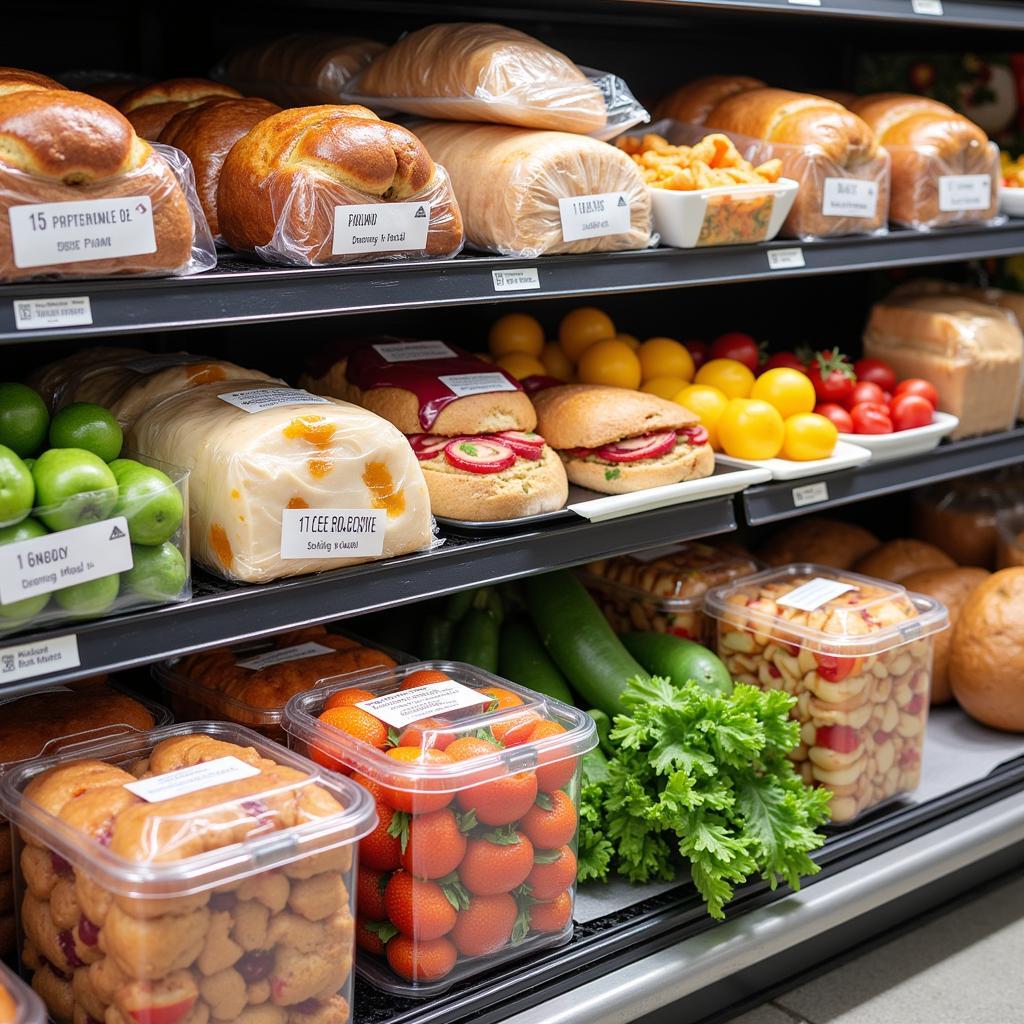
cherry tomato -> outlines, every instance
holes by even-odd
[[[785,419],[785,436],[780,454],[782,458],[798,461],[808,461],[828,458],[832,455],[838,438],[837,427],[827,418],[810,413],[797,413]]]
[[[878,384],[882,390],[891,392],[896,384],[896,374],[888,364],[881,360],[873,358],[863,358],[855,362],[854,369],[858,381],[868,381]]]
[[[890,408],[890,413],[895,430],[899,431],[927,426],[933,421],[934,407],[924,398],[918,395],[909,393],[895,395]]]
[[[911,378],[899,382],[895,387],[894,396],[905,394],[917,395],[929,401],[934,409],[939,407],[939,398],[937,390],[931,382],[918,378]]]
[[[815,652],[814,657],[818,667],[818,674],[828,682],[838,682],[846,678],[859,664],[859,659],[855,657],[841,657]]]
[[[840,353],[837,348],[830,351],[816,353],[807,371],[815,390],[819,402],[837,402],[844,405],[853,388],[855,381],[853,370],[845,356]]]
[[[709,356],[710,346],[705,342],[698,339],[690,339],[682,342],[689,352],[694,363],[695,370],[700,368],[711,357]]]
[[[854,406],[850,411],[855,433],[866,434],[879,434],[892,433],[894,429],[893,423],[887,407],[878,403],[861,403]]]
[[[813,411],[818,414],[830,420],[836,426],[837,430],[843,433],[853,433],[853,422],[849,412],[842,406],[836,403],[827,402],[816,405]]]
[[[841,753],[852,753],[860,745],[860,739],[856,730],[849,725],[832,725],[828,726],[818,726],[815,735],[815,745]]]
[[[760,361],[760,352],[757,343],[753,337],[743,332],[729,332],[718,337],[712,344],[710,350],[710,359],[718,358],[731,359],[741,362],[753,372],[757,371]]]
[[[779,368],[786,368],[798,370],[803,373],[807,373],[807,368],[794,352],[788,351],[781,352],[772,354],[766,361],[761,369],[761,374],[769,370]]]
[[[857,381],[845,403],[848,410],[857,404],[868,403],[886,405],[885,394],[882,388],[877,384],[870,381]]]

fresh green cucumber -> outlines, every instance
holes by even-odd
[[[532,624],[524,616],[514,616],[505,620],[501,628],[498,664],[498,672],[501,676],[537,692],[571,705],[574,701],[566,679],[551,659]]]
[[[454,660],[471,664],[493,673],[497,671],[500,627],[497,619],[490,611],[479,608],[471,608],[457,626],[451,649],[451,655]]]
[[[653,675],[669,678],[675,686],[681,686],[691,679],[710,693],[728,696],[732,692],[733,682],[730,673],[719,658],[700,644],[669,634],[653,632],[633,632],[622,637],[622,642],[630,653]]]
[[[606,713],[595,708],[587,712],[595,722],[598,739],[598,748],[605,756],[614,757],[616,752],[610,738],[610,734],[612,727],[612,721]]]
[[[631,677],[647,679],[649,675],[625,648],[579,580],[567,570],[529,578],[524,582],[528,609],[541,638],[555,662],[566,676],[573,689],[583,700],[583,706],[591,705],[612,716],[622,712],[621,695]]]
[[[477,589],[468,589],[450,595],[445,602],[443,613],[444,617],[454,623],[459,623],[472,606],[478,591]]]
[[[417,652],[422,660],[442,660],[449,657],[454,629],[454,623],[448,619],[435,613],[425,615],[420,630]]]

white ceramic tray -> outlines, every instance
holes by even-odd
[[[1000,192],[1000,211],[1012,217],[1024,217],[1024,188],[1020,187],[1003,187]]]
[[[924,453],[937,447],[941,440],[953,431],[960,424],[957,416],[935,411],[932,423],[923,427],[886,434],[864,434],[840,433],[841,441],[855,444],[871,450],[873,462],[885,461]]]
[[[772,480],[794,480],[812,476],[817,476],[862,465],[872,458],[872,452],[865,447],[842,440],[838,440],[833,455],[828,458],[803,462],[778,458],[762,460],[747,460],[716,453],[716,459],[718,463],[740,468],[750,468],[757,467],[770,471]]]

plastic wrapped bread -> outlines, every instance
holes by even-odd
[[[265,380],[205,383],[170,395],[142,412],[127,434],[128,447],[149,457],[174,463],[190,469],[190,523],[193,558],[224,577],[250,582],[263,582],[390,557],[429,547],[433,539],[427,487],[415,456],[402,433],[384,419],[354,405],[285,388],[270,388]],[[352,555],[331,554],[337,550],[354,550]],[[315,516],[319,510],[328,510],[326,518]]]

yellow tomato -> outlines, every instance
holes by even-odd
[[[609,338],[595,343],[585,350],[577,366],[579,380],[584,383],[608,385],[635,389],[639,387],[641,380],[641,369],[638,357],[625,343],[617,339]]]
[[[674,400],[676,395],[687,386],[687,381],[680,377],[668,376],[658,376],[645,380],[639,390],[656,395],[667,400]]]
[[[488,338],[488,347],[492,355],[499,358],[512,353],[522,353],[535,357],[539,357],[544,346],[545,337],[543,329],[539,322],[532,316],[520,313],[510,313],[501,317],[491,326]]]
[[[766,402],[752,399],[736,398],[730,401],[718,420],[717,426],[722,450],[728,455],[738,458],[759,460],[777,457],[782,448],[785,435],[785,423],[777,410]]]
[[[742,363],[731,359],[712,359],[703,365],[697,372],[693,381],[697,384],[711,386],[720,389],[729,399],[748,398],[755,379],[750,369]]]
[[[634,335],[626,333],[618,333],[614,336],[618,339],[622,341],[635,351],[639,349],[640,345],[639,339]]]
[[[497,365],[511,375],[520,380],[533,375],[546,375],[546,370],[541,361],[534,357],[523,353],[511,353],[497,359]]]
[[[796,369],[780,367],[766,371],[756,379],[750,393],[751,398],[766,401],[777,409],[784,419],[797,414],[812,412],[816,403],[815,390],[808,376]]]
[[[638,350],[644,380],[663,377],[676,377],[688,382],[693,379],[695,369],[693,360],[687,349],[678,341],[665,337],[652,337],[642,343]]]
[[[827,458],[832,455],[838,438],[838,430],[834,423],[825,417],[814,413],[799,413],[785,419],[785,437],[781,452],[783,458],[799,461],[807,461]]]
[[[614,324],[608,315],[595,307],[580,307],[569,312],[562,320],[559,326],[559,341],[565,353],[571,361],[578,362],[585,350],[594,343],[615,336],[616,332]]]
[[[540,360],[544,367],[547,375],[563,381],[571,381],[573,377],[573,365],[557,342],[546,342],[540,355]]]
[[[719,442],[717,425],[720,417],[730,401],[724,393],[716,388],[705,385],[694,384],[683,388],[674,396],[673,400],[700,418],[700,423],[708,432],[710,442],[714,448],[719,449]]]

